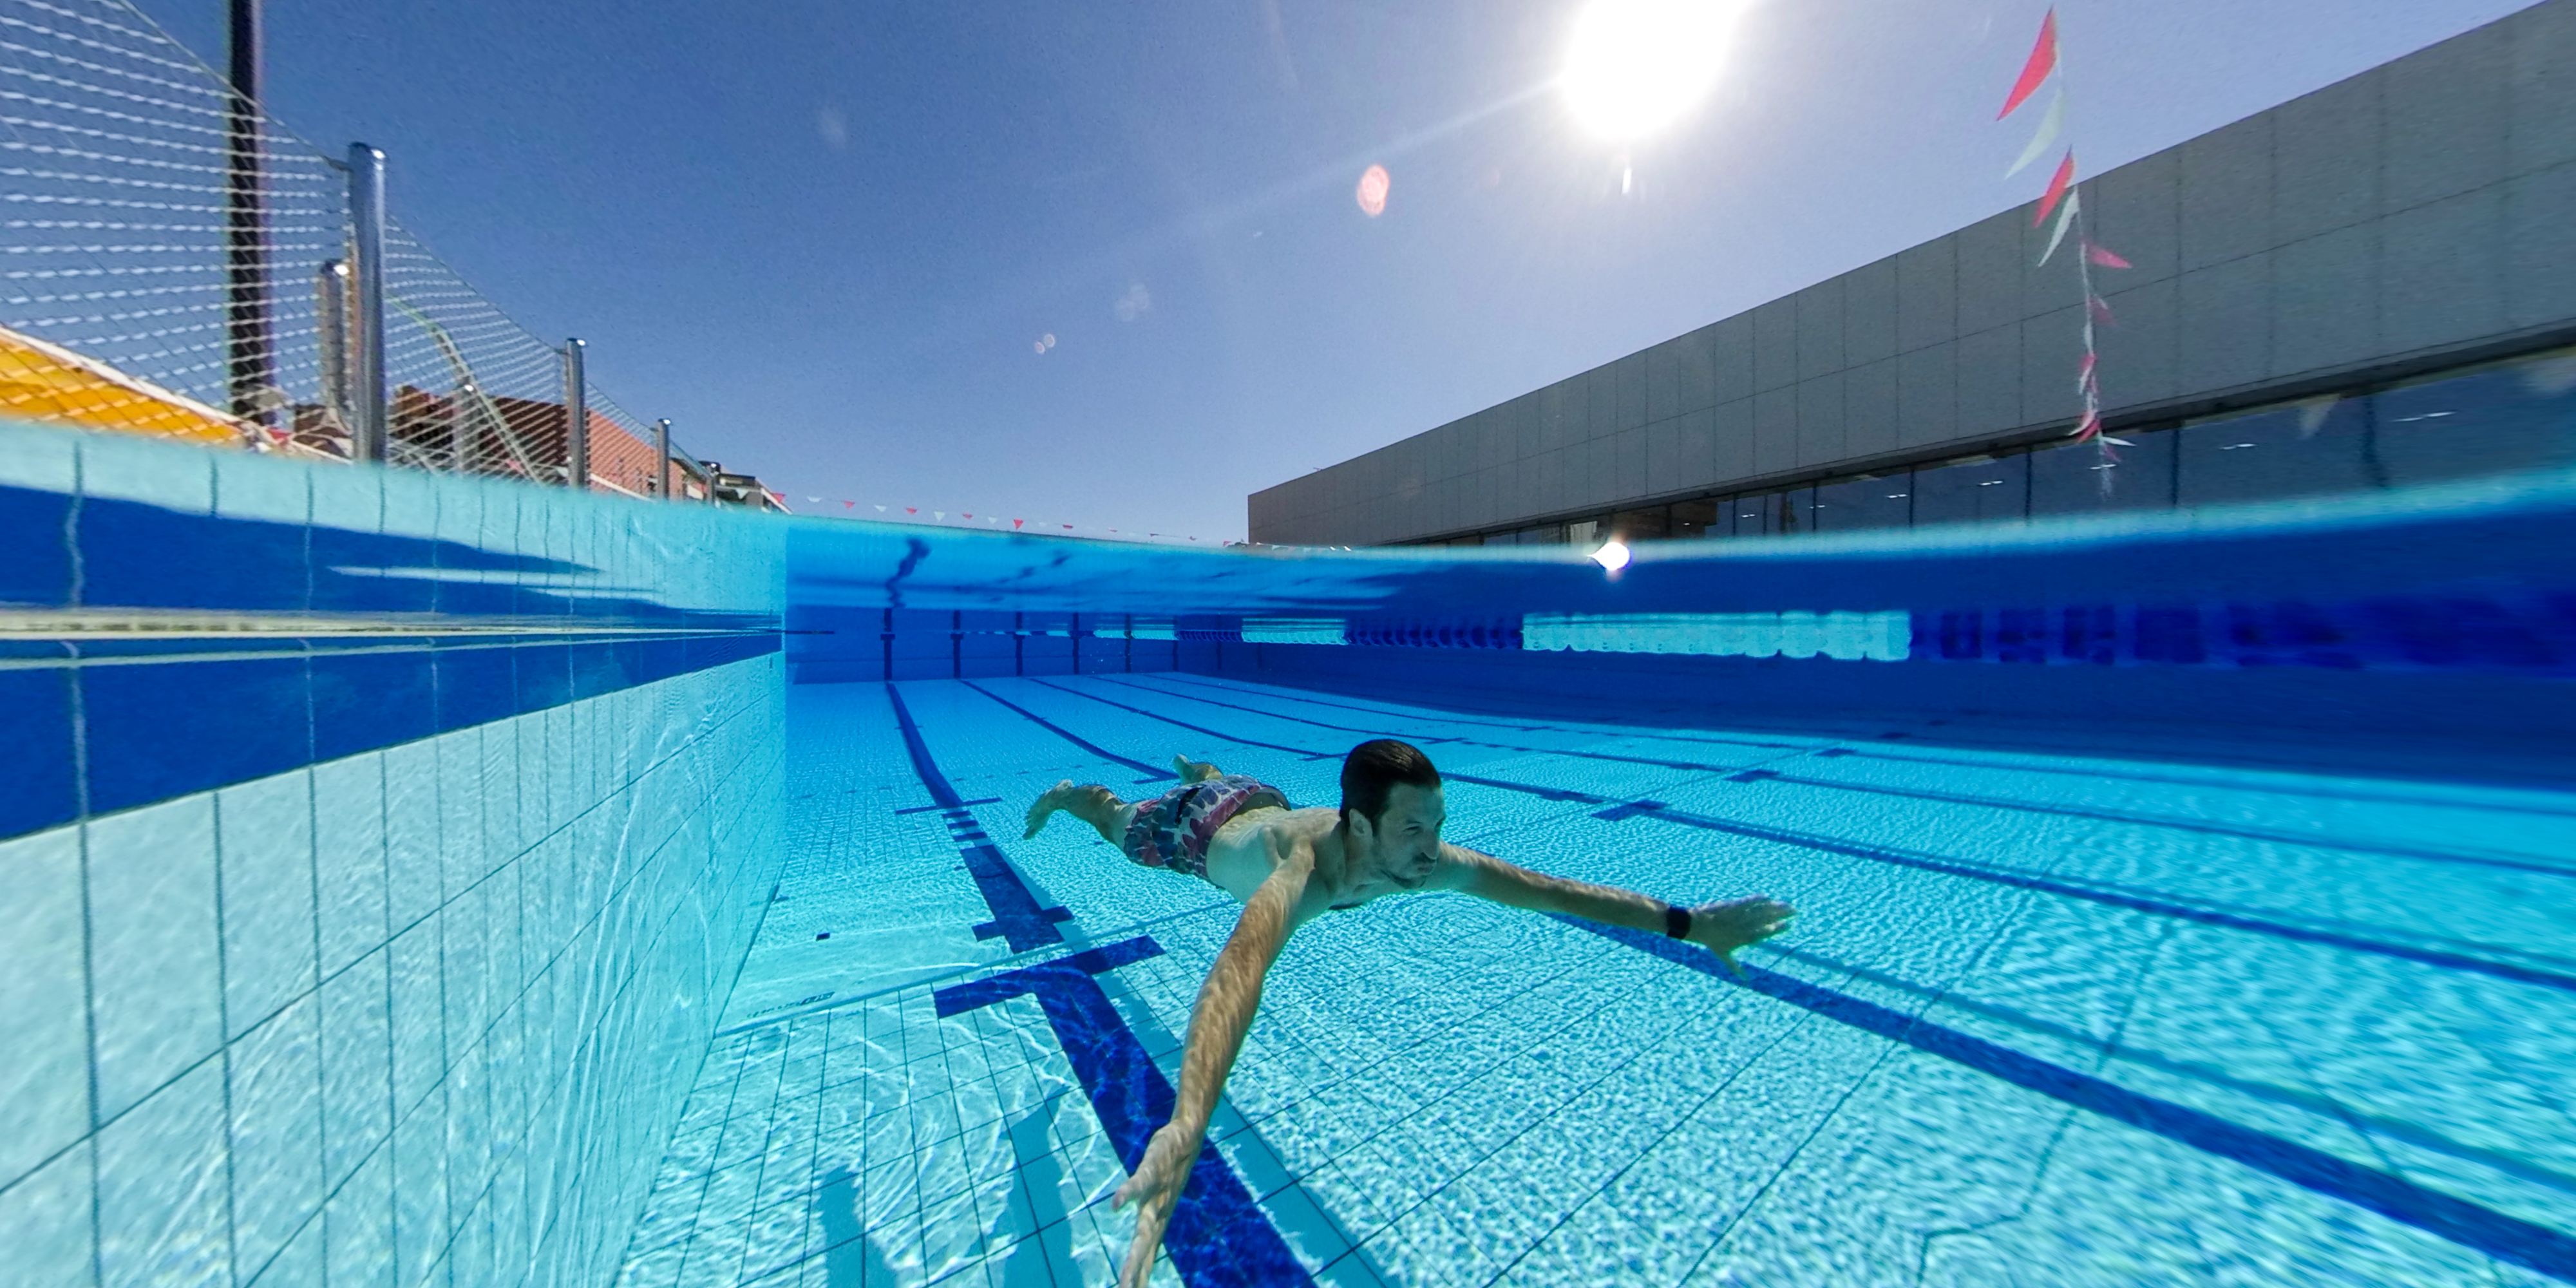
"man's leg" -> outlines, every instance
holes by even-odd
[[[1095,827],[1102,837],[1113,844],[1122,844],[1136,805],[1121,800],[1105,787],[1097,784],[1076,784],[1067,779],[1043,793],[1029,809],[1024,839],[1036,836],[1057,809],[1070,813]]]
[[[1185,756],[1175,755],[1173,761],[1176,773],[1184,785],[1221,778],[1223,773],[1214,764],[1189,761]]]

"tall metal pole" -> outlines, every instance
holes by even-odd
[[[656,421],[657,488],[660,494],[658,499],[665,501],[673,500],[670,436],[670,421],[666,418]]]
[[[350,267],[345,260],[329,260],[317,267],[313,284],[322,405],[345,431],[350,426],[352,337],[350,311]]]
[[[365,143],[353,143],[349,148],[350,210],[354,233],[353,271],[356,285],[356,316],[352,320],[354,358],[351,392],[354,454],[357,460],[379,462],[387,458],[389,437],[386,398],[384,260],[385,220],[385,155]]]
[[[264,222],[261,112],[262,16],[260,0],[230,0],[230,74],[232,93],[228,116],[229,407],[235,415],[264,422],[268,414],[262,396],[274,383],[266,237]]]
[[[584,342],[577,338],[567,339],[564,354],[564,400],[567,414],[566,485],[576,490],[588,490],[590,477],[589,432],[584,367]]]

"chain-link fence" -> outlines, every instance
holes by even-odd
[[[528,333],[389,217],[380,242],[381,318],[361,286],[376,239],[362,235],[350,164],[298,137],[235,94],[229,81],[121,0],[0,0],[0,271],[0,414],[237,447],[564,484],[574,458],[586,456],[591,488],[769,503],[753,481],[713,475],[677,449],[666,460],[655,430],[591,389],[576,437],[563,350]],[[380,396],[367,357],[371,326],[382,341]]]

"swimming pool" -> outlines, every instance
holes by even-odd
[[[1126,1240],[1104,1198],[1158,1116],[1194,992],[1232,917],[1211,886],[1134,866],[1069,824],[1019,840],[1027,800],[1066,776],[1149,795],[1182,752],[1328,803],[1342,751],[1370,735],[1417,741],[1448,775],[1453,840],[1543,869],[1687,899],[1766,891],[1805,911],[1735,979],[1664,941],[1447,898],[1390,899],[1301,930],[1276,970],[1157,1281],[1188,1283],[2532,1283],[2576,1279],[2576,801],[2566,763],[2575,485],[2548,478],[2359,501],[1989,533],[1808,540],[1751,551],[1647,550],[1616,578],[1568,554],[1191,552],[732,516],[462,480],[290,464],[50,431],[0,429],[12,623],[0,1017],[13,1037],[0,1143],[0,1244],[19,1283],[1105,1283]]]

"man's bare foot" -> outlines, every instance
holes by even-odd
[[[1055,811],[1064,808],[1075,789],[1073,780],[1065,779],[1039,796],[1028,811],[1024,840],[1037,836]]]

